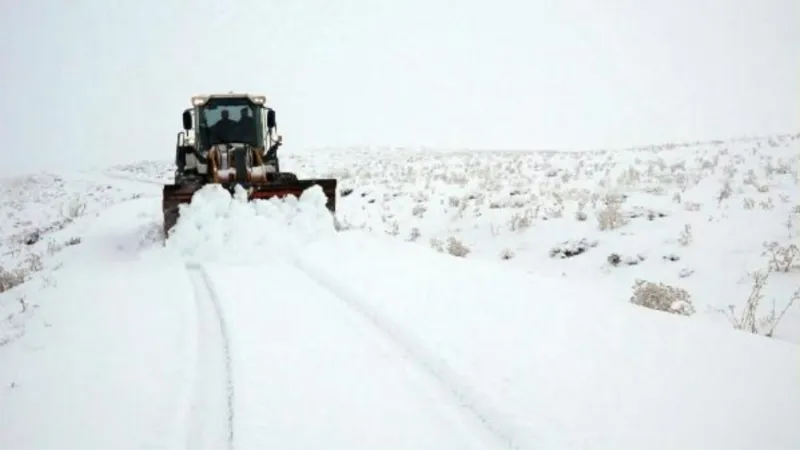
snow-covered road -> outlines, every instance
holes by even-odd
[[[224,391],[233,404],[223,407],[227,420],[226,441],[207,441],[208,447],[266,448],[376,448],[391,442],[394,446],[417,448],[504,448],[468,411],[458,406],[436,379],[418,368],[400,346],[342,299],[300,270],[284,260],[267,258],[265,264],[241,266],[204,265],[195,279],[201,301],[211,303],[207,311],[219,307],[219,317],[206,317],[203,329],[223,324],[216,346],[204,350],[222,352],[231,359],[229,381],[220,384],[218,375],[206,391]],[[211,370],[219,369],[221,364],[214,364]]]

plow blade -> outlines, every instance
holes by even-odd
[[[282,198],[290,195],[299,198],[303,191],[316,185],[320,186],[327,198],[326,206],[333,214],[336,209],[336,197],[337,179],[309,179],[307,180],[300,180],[276,182],[260,185],[242,186],[249,192],[248,196],[249,200],[259,199]],[[189,186],[173,185],[164,185],[162,195],[162,205],[164,233],[166,238],[169,231],[177,222],[179,215],[179,205],[191,203],[194,193],[201,189],[202,185]],[[235,186],[221,185],[232,192]]]

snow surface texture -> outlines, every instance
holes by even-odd
[[[796,243],[796,230],[784,225],[797,203],[798,136],[749,141],[640,151],[570,154],[321,152],[317,157],[283,158],[302,176],[339,173],[343,192],[336,221],[325,209],[321,189],[309,189],[298,199],[247,202],[209,186],[188,206],[164,247],[156,237],[160,222],[158,178],[167,166],[151,164],[134,176],[126,170],[80,176],[125,192],[89,206],[56,231],[47,231],[31,246],[9,241],[3,265],[27,268],[30,279],[0,294],[3,321],[0,355],[0,448],[80,447],[305,448],[796,448],[800,443],[799,309],[788,309],[771,339],[732,328],[723,313],[701,308],[734,303],[741,309],[750,292],[746,271],[769,267],[761,242]],[[639,277],[688,289],[696,312],[687,318],[630,304],[633,281]],[[761,307],[783,307],[800,282],[796,267],[769,273]],[[600,229],[605,194],[625,195],[619,228]],[[40,256],[41,267],[31,267],[21,253]],[[588,196],[581,220],[576,205]],[[693,238],[679,238],[689,223]],[[611,252],[618,253],[620,264],[608,263]]]

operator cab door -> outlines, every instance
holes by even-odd
[[[176,145],[176,158],[175,163],[179,171],[196,171],[198,167],[198,161],[193,152],[194,136],[192,130],[193,119],[191,114],[194,110],[188,109],[182,113],[182,125],[183,130],[178,133]]]

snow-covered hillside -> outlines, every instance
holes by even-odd
[[[285,150],[284,168],[305,176],[335,177],[341,181],[338,218],[343,229],[364,229],[471,259],[495,261],[533,273],[581,280],[606,290],[621,302],[628,302],[637,279],[684,288],[694,306],[692,318],[725,327],[741,320],[755,286],[761,286],[757,320],[773,315],[773,306],[777,317],[797,294],[800,284],[796,270],[781,270],[800,263],[800,134],[691,144],[668,144],[617,151],[571,152],[476,152],[395,148],[327,150],[297,155]],[[113,172],[126,179],[171,180],[172,167],[169,163],[147,162],[114,168]],[[779,339],[800,343],[800,298],[798,308],[788,310],[773,334]],[[757,326],[757,331],[767,334],[773,326]]]
[[[373,448],[377,447],[584,448],[792,448],[800,445],[800,320],[798,250],[800,134],[759,139],[598,152],[438,152],[414,149],[348,149],[284,155],[283,167],[304,176],[335,176],[341,183],[336,219],[326,213],[319,191],[309,190],[301,199],[244,204],[210,188],[189,208],[165,246],[160,239],[160,183],[171,179],[170,163],[142,162],[88,173],[42,174],[3,181],[3,229],[0,307],[0,447],[110,447]]]

